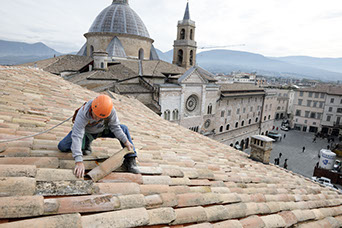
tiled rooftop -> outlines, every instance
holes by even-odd
[[[133,174],[116,171],[94,184],[90,179],[76,179],[72,173],[74,165],[71,154],[58,152],[57,143],[71,130],[71,121],[45,134],[24,140],[0,144],[0,227],[149,227],[153,228],[170,227],[216,228],[221,227],[342,227],[342,197],[338,192],[312,182],[308,179],[273,165],[265,165],[251,160],[243,153],[160,118],[137,100],[113,94],[114,103],[121,122],[129,127],[139,156],[139,166],[142,174]],[[0,140],[9,139],[32,134],[48,129],[71,116],[74,110],[98,94],[63,80],[59,77],[37,69],[6,67],[0,67]],[[84,158],[87,170],[91,169],[120,149],[119,141],[111,139],[103,139],[94,141],[93,154]]]

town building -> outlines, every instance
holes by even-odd
[[[325,134],[332,135],[336,135],[341,134],[341,127],[340,123],[342,115],[341,103],[342,95],[342,87],[338,86],[328,85],[319,85],[314,87],[298,89],[295,93],[294,112],[294,117],[292,125],[295,129],[307,132],[321,132]]]
[[[330,87],[327,92],[323,115],[321,123],[322,133],[335,136],[342,135],[342,88],[341,86],[339,87]]]
[[[220,89],[221,93],[217,103],[217,110],[215,116],[216,117],[214,134],[210,135],[211,138],[227,145],[233,146],[240,149],[248,148],[250,144],[250,136],[261,134],[260,130],[261,128],[261,120],[265,95],[264,89],[249,84],[239,83],[235,83],[233,84],[223,84]]]

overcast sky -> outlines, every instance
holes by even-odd
[[[318,57],[342,57],[342,0],[190,0],[190,18],[196,22],[196,40],[199,46],[219,46],[245,44],[245,46],[230,47],[227,49],[252,52],[270,56],[304,55]],[[0,39],[27,42],[31,43],[42,42],[60,52],[64,53],[78,51],[85,42],[83,34],[87,32],[98,14],[105,8],[111,4],[113,0],[60,0],[56,1],[46,0],[3,0],[0,9]],[[165,52],[172,49],[173,42],[176,37],[177,21],[183,18],[186,4],[186,0],[130,0],[130,6],[143,20],[150,34],[151,38],[155,40],[155,47]]]

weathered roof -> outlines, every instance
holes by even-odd
[[[257,86],[253,84],[243,83],[234,83],[230,84],[221,84],[221,91],[225,92],[226,91],[230,91],[234,92],[239,91],[249,91],[253,92],[260,91],[264,91],[264,89]]]
[[[342,227],[342,196],[336,191],[313,182],[306,178],[274,165],[265,165],[249,159],[246,154],[165,120],[155,114],[137,100],[114,94],[113,100],[121,123],[126,124],[129,128],[138,152],[139,166],[142,174],[133,174],[115,171],[97,183],[87,180],[75,179],[73,174],[74,162],[70,153],[62,153],[57,150],[57,143],[72,129],[70,121],[46,134],[23,140],[0,145],[0,217],[0,227],[184,227],[290,227],[294,225],[301,227]],[[72,115],[74,110],[98,94],[63,80],[59,77],[37,69],[13,67],[0,67],[0,140],[33,134],[54,126]],[[92,156],[84,156],[86,169],[90,170],[100,162],[120,149],[118,141],[114,139],[103,139],[94,141]]]
[[[340,85],[322,84],[318,84],[318,85],[314,87],[302,88],[298,89],[298,91],[311,92],[317,92],[326,93],[332,95],[342,95],[342,86]]]
[[[22,66],[37,67],[51,73],[58,74],[65,71],[72,71],[76,72],[80,70],[92,62],[93,60],[91,57],[75,55],[62,55],[64,56],[60,56],[53,58],[48,59],[20,65],[18,66]]]

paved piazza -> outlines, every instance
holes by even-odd
[[[319,160],[318,153],[322,148],[326,149],[328,144],[326,139],[317,138],[316,143],[312,143],[315,134],[292,130],[286,132],[279,129],[279,132],[283,137],[281,141],[275,142],[273,144],[273,149],[271,155],[270,162],[274,164],[274,159],[278,157],[280,152],[282,155],[279,166],[283,167],[285,158],[287,158],[288,169],[294,172],[302,175],[308,177],[312,177],[313,173],[314,167]],[[280,127],[281,122],[275,122],[276,126]],[[304,153],[301,152],[304,145],[306,148]],[[284,134],[286,134],[286,138],[284,140]]]

